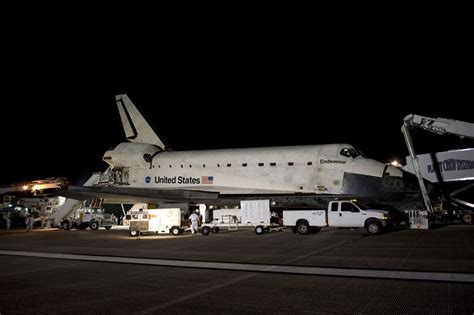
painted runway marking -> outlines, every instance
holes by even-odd
[[[425,272],[419,271],[382,270],[331,268],[319,267],[292,266],[263,264],[224,263],[216,262],[190,261],[163,259],[139,258],[102,256],[96,256],[73,254],[43,253],[35,252],[10,251],[0,250],[0,255],[31,257],[55,259],[87,261],[113,263],[122,263],[171,267],[210,269],[235,271],[268,273],[295,274],[321,276],[339,276],[369,278],[433,281],[452,282],[461,282],[474,283],[474,273]]]

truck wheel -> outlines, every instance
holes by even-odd
[[[68,221],[64,221],[66,222],[63,222],[61,226],[63,229],[64,230],[70,230],[70,226]]]
[[[97,230],[99,227],[99,223],[96,221],[92,221],[90,224],[90,228],[93,230]]]
[[[176,236],[182,233],[179,232],[181,232],[179,227],[172,227],[171,232],[171,234]]]
[[[259,226],[255,227],[255,232],[257,235],[261,235],[263,234],[265,230],[263,226]]]
[[[217,234],[219,231],[219,227],[213,227],[211,230],[212,233]]]
[[[135,237],[139,235],[139,232],[137,231],[132,230],[130,231],[129,232],[130,236]]]
[[[472,222],[472,217],[470,213],[465,213],[467,214],[462,214],[460,218],[462,223],[465,224],[471,224]]]
[[[371,234],[377,234],[381,233],[383,227],[381,223],[375,220],[368,222],[366,226],[367,231]]]
[[[304,221],[303,221],[298,224],[297,229],[299,234],[304,235],[308,234],[310,230],[308,222]]]
[[[208,236],[210,234],[211,230],[209,226],[205,226],[201,228],[201,233],[206,236]]]

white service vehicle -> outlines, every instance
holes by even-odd
[[[311,232],[317,232],[323,227],[333,226],[334,227],[365,227],[369,233],[374,234],[380,233],[386,228],[392,225],[390,217],[389,211],[368,209],[355,201],[347,200],[339,200],[330,202],[327,209],[299,210],[284,210],[282,220],[279,218],[275,219],[272,214],[277,213],[274,211],[270,211],[270,204],[269,200],[241,201],[242,217],[242,223],[253,223],[255,227],[255,233],[260,235],[271,230],[281,229],[284,227],[291,227],[293,231],[302,234],[308,234]]]
[[[143,233],[168,234],[178,235],[182,234],[187,227],[182,227],[181,214],[181,208],[166,208],[164,209],[150,209],[130,210],[130,219],[129,221],[130,225],[129,232],[130,236],[137,236]]]
[[[72,228],[82,229],[91,228],[92,230],[96,230],[100,227],[104,227],[105,229],[110,230],[112,226],[117,224],[117,221],[114,215],[109,213],[106,213],[104,208],[84,207],[86,208],[79,208],[74,211],[73,217],[64,220],[60,223],[60,227],[65,230],[68,230]]]
[[[388,227],[392,225],[389,212],[384,210],[380,210],[368,209],[355,201],[330,201],[328,209],[316,210],[287,210],[283,211],[283,224],[288,227],[292,227],[294,232],[301,234],[307,234],[312,231],[317,232],[323,227],[331,226],[332,227],[365,227],[370,234],[378,234]]]

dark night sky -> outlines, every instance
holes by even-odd
[[[110,49],[100,50],[92,44],[79,48],[71,44],[59,50],[44,47],[27,56],[12,51],[2,74],[2,120],[0,126],[3,140],[1,184],[63,175],[76,184],[92,171],[103,171],[107,165],[100,160],[104,152],[121,141],[124,136],[115,102],[115,94],[127,93],[166,143],[175,150],[335,143],[342,142],[356,145],[370,157],[387,163],[392,157],[403,158],[407,152],[400,130],[403,118],[410,113],[457,119],[474,122],[472,112],[472,84],[465,78],[472,75],[472,59],[465,47],[453,44],[448,51],[436,50],[438,44],[386,42],[382,45],[338,45],[331,49],[324,45],[288,43],[288,49],[281,43],[270,46],[257,42],[238,45],[230,41],[226,45],[172,46],[153,44],[156,48],[129,45],[133,50]],[[474,142],[416,131],[413,136],[418,153],[472,146]]]

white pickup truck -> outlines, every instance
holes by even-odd
[[[331,226],[334,227],[365,227],[370,234],[379,234],[386,228],[391,225],[390,216],[389,211],[381,210],[368,209],[355,201],[345,200],[341,201],[330,201],[328,209],[316,210],[283,210],[283,226],[292,227],[295,233],[303,234],[307,234],[311,232],[318,232],[323,227]],[[259,233],[256,228],[256,234],[262,234],[264,230]]]

